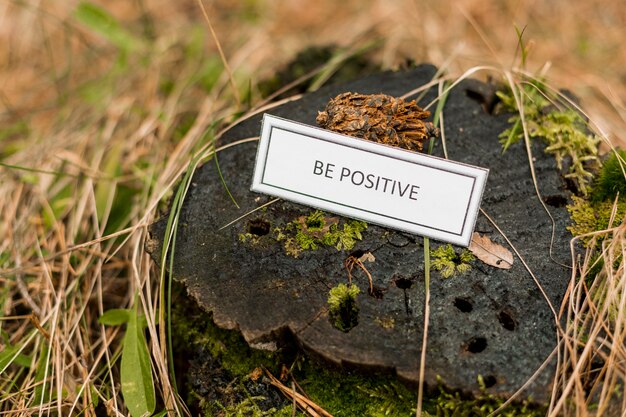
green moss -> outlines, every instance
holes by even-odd
[[[316,210],[306,216],[302,216],[290,222],[284,227],[273,227],[270,231],[269,227],[261,233],[252,232],[249,224],[247,229],[238,234],[238,238],[240,242],[245,244],[266,246],[274,241],[282,243],[287,254],[297,258],[303,251],[316,250],[322,247],[334,246],[338,251],[353,249],[358,240],[362,240],[362,232],[367,229],[367,224],[361,221],[348,219],[342,220],[338,217],[327,216],[323,211]],[[253,220],[252,222],[262,223],[264,220]]]
[[[475,398],[464,398],[459,392],[450,392],[444,389],[442,384],[438,385],[439,393],[436,397],[429,398],[424,405],[425,408],[424,417],[463,417],[486,416],[498,409],[504,403],[503,399],[487,393],[483,379],[480,375],[477,379],[482,392]],[[511,405],[501,410],[497,415],[501,417],[544,417],[546,412],[546,407],[533,405],[529,402],[522,402],[524,403]]]
[[[440,246],[436,249],[431,251],[431,267],[439,272],[445,278],[449,278],[455,275],[461,275],[471,270],[471,266],[470,262],[474,261],[475,257],[468,249],[462,249],[461,253],[457,254],[453,246],[449,244]]]
[[[415,395],[391,376],[376,375],[364,376],[345,371],[341,372],[331,370],[311,361],[306,361],[301,366],[296,375],[297,380],[313,401],[335,417],[353,417],[357,416],[380,417],[386,416],[390,417],[415,416]]]
[[[618,194],[622,197],[626,197],[626,178],[625,174],[626,168],[626,151],[622,150],[611,153],[604,163],[594,183],[594,187],[591,196],[591,201],[598,202],[608,200],[613,200]]]
[[[207,399],[207,394],[189,392],[188,404],[204,410],[206,416],[219,415],[234,416],[273,416],[286,417],[292,415],[292,405],[287,405],[280,409],[263,410],[259,405],[264,398],[246,391],[244,383],[255,368],[264,367],[275,375],[279,375],[282,363],[291,367],[293,377],[315,403],[336,417],[366,416],[371,417],[411,417],[415,415],[416,397],[415,392],[402,385],[394,376],[382,374],[363,375],[345,370],[335,369],[300,355],[296,360],[283,352],[270,353],[251,349],[237,331],[219,329],[213,323],[210,315],[189,304],[189,300],[185,298],[173,303],[174,358],[186,357],[199,346],[207,350],[227,370],[236,378],[230,385],[217,387],[221,392],[233,392],[233,401],[219,406]],[[468,417],[487,414],[501,405],[504,401],[485,392],[476,398],[464,397],[457,393],[450,392],[441,386],[436,394],[425,399],[423,416]],[[532,408],[525,403],[506,408],[500,415],[510,417],[535,417],[545,415],[545,410]],[[237,401],[235,391],[241,397],[242,392],[244,397]],[[305,416],[300,411],[297,416]],[[184,290],[177,285],[179,292]],[[356,289],[351,292],[356,296]]]
[[[334,287],[329,292],[328,302],[329,316],[330,320],[334,327],[342,331],[346,332],[350,330],[358,324],[358,317],[359,309],[356,303],[356,296],[360,293],[360,289],[355,284],[346,285],[342,283]]]
[[[387,317],[377,318],[373,321],[384,329],[390,330],[394,328],[395,326],[395,320],[393,317],[385,316]]]
[[[274,408],[264,411],[258,406],[257,401],[261,401],[266,398],[257,395],[256,397],[249,397],[238,403],[226,407],[222,406],[221,407],[224,417],[272,417],[277,415],[277,410]]]
[[[243,243],[250,242],[254,242],[259,239],[250,233],[240,233],[238,237],[239,241]]]
[[[573,224],[566,228],[575,236],[581,235],[607,229],[608,229],[614,202],[611,199],[598,202],[593,202],[577,196],[572,196],[573,203],[566,208],[570,213]],[[617,207],[617,212],[615,216],[615,222],[619,223],[626,213],[626,198],[618,200]],[[588,245],[594,240],[590,237],[582,237],[581,240]],[[601,242],[598,238],[597,243]]]
[[[346,220],[341,227],[339,224],[339,218],[327,216],[322,212],[317,210],[305,217],[301,217],[291,222],[286,226],[285,231],[282,235],[286,252],[291,256],[298,257],[302,251],[309,250],[315,250],[323,246],[333,246],[338,250],[351,250],[355,245],[357,241],[362,239],[362,233],[367,227],[367,223],[356,220]]]
[[[531,138],[540,138],[547,144],[545,151],[554,155],[559,169],[563,169],[563,163],[567,158],[571,161],[568,171],[565,176],[575,182],[579,191],[584,195],[588,194],[593,176],[592,172],[599,168],[598,145],[600,140],[597,136],[589,134],[584,120],[580,113],[569,107],[558,108],[552,104],[557,103],[557,99],[549,99],[551,92],[540,82],[534,81],[523,84],[520,90],[525,122],[528,128],[528,133]],[[505,150],[514,143],[524,139],[524,135],[520,115],[512,91],[508,89],[497,93],[507,111],[517,111],[515,115],[509,119],[513,126],[500,134],[500,138]]]
[[[172,316],[174,339],[179,342],[174,345],[174,352],[187,352],[195,346],[200,346],[208,351],[212,357],[220,361],[222,367],[236,376],[244,376],[250,374],[255,368],[263,366],[271,370],[278,370],[277,362],[279,357],[274,353],[250,348],[239,332],[221,329],[214,324],[211,316],[200,311],[197,307],[184,305],[176,302],[173,306]],[[187,303],[191,302],[189,298],[185,297]]]

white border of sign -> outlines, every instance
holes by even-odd
[[[469,246],[488,173],[488,169],[468,165],[348,136],[270,115],[264,114],[253,179],[251,190],[285,199],[337,214],[463,246]],[[429,225],[427,220],[423,222],[413,222],[388,213],[368,209],[367,204],[355,206],[350,199],[350,193],[334,194],[342,197],[329,199],[324,193],[324,187],[299,189],[300,182],[294,169],[287,163],[290,158],[283,157],[302,153],[301,147],[306,143],[308,149],[324,148],[324,153],[339,157],[349,154],[353,159],[356,152],[362,152],[362,158],[385,158],[380,160],[388,170],[393,170],[393,164],[407,166],[406,162],[413,164],[415,168],[427,173],[427,178],[419,179],[435,185],[442,176],[459,178],[462,192],[455,194],[464,195],[456,204],[460,204],[458,212],[463,218],[448,219],[451,224],[459,225],[457,230],[449,230],[445,227]],[[278,134],[290,140],[280,142],[276,139]],[[282,157],[273,156],[279,152]],[[326,183],[326,188],[334,185]],[[431,206],[438,202],[430,201]]]

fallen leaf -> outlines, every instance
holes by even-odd
[[[487,264],[502,269],[511,269],[513,262],[513,256],[511,252],[503,246],[493,242],[486,236],[481,236],[479,233],[473,232],[471,242],[469,249],[478,259]]]

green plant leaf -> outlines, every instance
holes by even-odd
[[[129,322],[130,317],[131,313],[126,309],[113,309],[105,311],[98,321],[100,323],[109,326],[116,326],[124,324]]]
[[[19,346],[12,346],[10,345],[5,347],[5,349],[0,352],[0,373],[4,372],[7,367],[13,363],[14,363],[20,366],[29,368],[31,365],[31,359],[29,356],[19,353]]]
[[[134,311],[130,312],[125,336],[124,337],[121,364],[121,386],[123,397],[132,417],[137,417],[153,413],[156,405],[155,392],[152,375],[150,358],[144,334],[144,330],[140,324],[140,320],[138,308],[138,298],[135,302]]]
[[[35,374],[35,387],[34,391],[33,404],[38,405],[49,400],[49,395],[44,391],[50,389],[50,385],[46,383],[47,376],[49,376],[48,368],[49,364],[49,346],[44,342],[39,355],[37,367]]]
[[[105,38],[123,52],[127,53],[138,49],[141,43],[134,35],[127,30],[106,10],[96,5],[89,2],[80,2],[74,13],[74,17],[80,22]]]

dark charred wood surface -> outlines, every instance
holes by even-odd
[[[352,251],[339,251],[331,247],[304,252],[296,259],[286,254],[282,242],[275,241],[270,231],[311,212],[311,208],[280,201],[220,231],[222,226],[269,201],[270,197],[249,192],[257,146],[254,142],[231,147],[219,154],[219,164],[228,187],[241,208],[236,208],[219,178],[214,161],[210,161],[196,171],[181,215],[176,244],[174,278],[186,284],[191,302],[197,302],[221,327],[239,330],[250,344],[258,346],[293,340],[291,333],[305,351],[345,367],[396,373],[401,379],[417,382],[423,323],[424,299],[423,238],[370,225]],[[476,393],[478,375],[483,377],[490,393],[514,393],[549,357],[556,345],[555,320],[548,304],[518,256],[510,270],[495,269],[476,260],[470,273],[446,279],[432,271],[426,382],[432,388],[438,376],[449,387]],[[499,226],[521,254],[557,311],[570,276],[567,225],[568,215],[562,204],[547,206],[556,224],[554,244],[551,249],[552,223],[536,193],[530,173],[529,156],[523,143],[516,144],[503,154],[497,136],[508,127],[508,115],[492,115],[485,111],[484,85],[472,79],[459,84],[448,97],[444,113],[446,143],[450,159],[489,168],[490,174],[481,207]],[[330,98],[347,91],[369,94],[380,93],[399,96],[432,80],[436,68],[422,65],[410,71],[381,73],[347,84],[328,87],[271,110],[272,114],[313,125]],[[332,327],[326,310],[329,288],[348,281],[344,263],[348,255],[372,252],[376,262],[365,264],[372,275],[376,295],[368,295],[368,278],[355,267],[352,280],[360,287],[358,324],[347,333]],[[532,156],[541,195],[548,201],[567,201],[569,194],[552,158],[543,152],[541,144],[532,145]],[[261,114],[240,123],[222,138],[222,144],[259,135]],[[554,371],[553,361],[524,394],[538,400],[547,398]],[[150,245],[155,261],[159,262],[166,217],[152,225]],[[482,213],[475,229],[505,247],[507,243]],[[239,235],[252,231],[260,233],[255,244],[240,241]],[[425,107],[436,95],[432,88],[418,104]],[[435,147],[435,155],[443,156],[441,141]],[[431,242],[433,250],[440,242]]]

